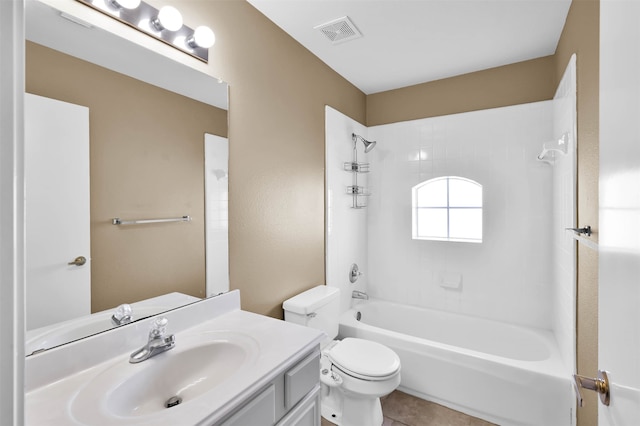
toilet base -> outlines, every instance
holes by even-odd
[[[339,426],[381,426],[383,423],[383,415],[381,405],[380,398],[370,397],[364,397],[348,392],[344,392],[337,388],[333,388],[323,385],[321,401],[321,411],[322,417]]]

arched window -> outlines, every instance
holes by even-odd
[[[472,180],[454,176],[434,178],[412,187],[412,225],[413,239],[473,242],[482,242],[482,185]]]

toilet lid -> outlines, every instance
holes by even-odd
[[[385,377],[396,373],[400,367],[400,361],[396,353],[387,347],[376,342],[355,338],[345,338],[333,347],[328,354],[329,359],[339,368],[346,371],[347,373],[351,372],[358,376],[375,377]]]

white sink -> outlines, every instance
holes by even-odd
[[[231,380],[234,376],[255,362],[258,357],[259,344],[252,338],[243,334],[224,332],[203,332],[185,336],[176,336],[176,347],[137,364],[130,364],[127,356],[107,365],[100,373],[77,393],[70,406],[70,413],[76,421],[89,424],[130,423],[134,424],[139,421],[152,422],[155,417],[165,417],[187,409],[202,396]],[[171,398],[181,400],[178,404],[167,407],[167,403]]]

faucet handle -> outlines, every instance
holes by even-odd
[[[128,304],[120,304],[115,310],[112,316],[112,320],[115,325],[122,325],[131,322],[132,318],[132,307]]]
[[[161,337],[166,333],[166,328],[168,324],[168,319],[165,317],[156,317],[152,323],[149,335],[150,338]]]
[[[349,279],[351,283],[355,283],[358,280],[359,276],[363,275],[363,274],[359,269],[358,265],[355,262],[351,267],[349,275]]]

